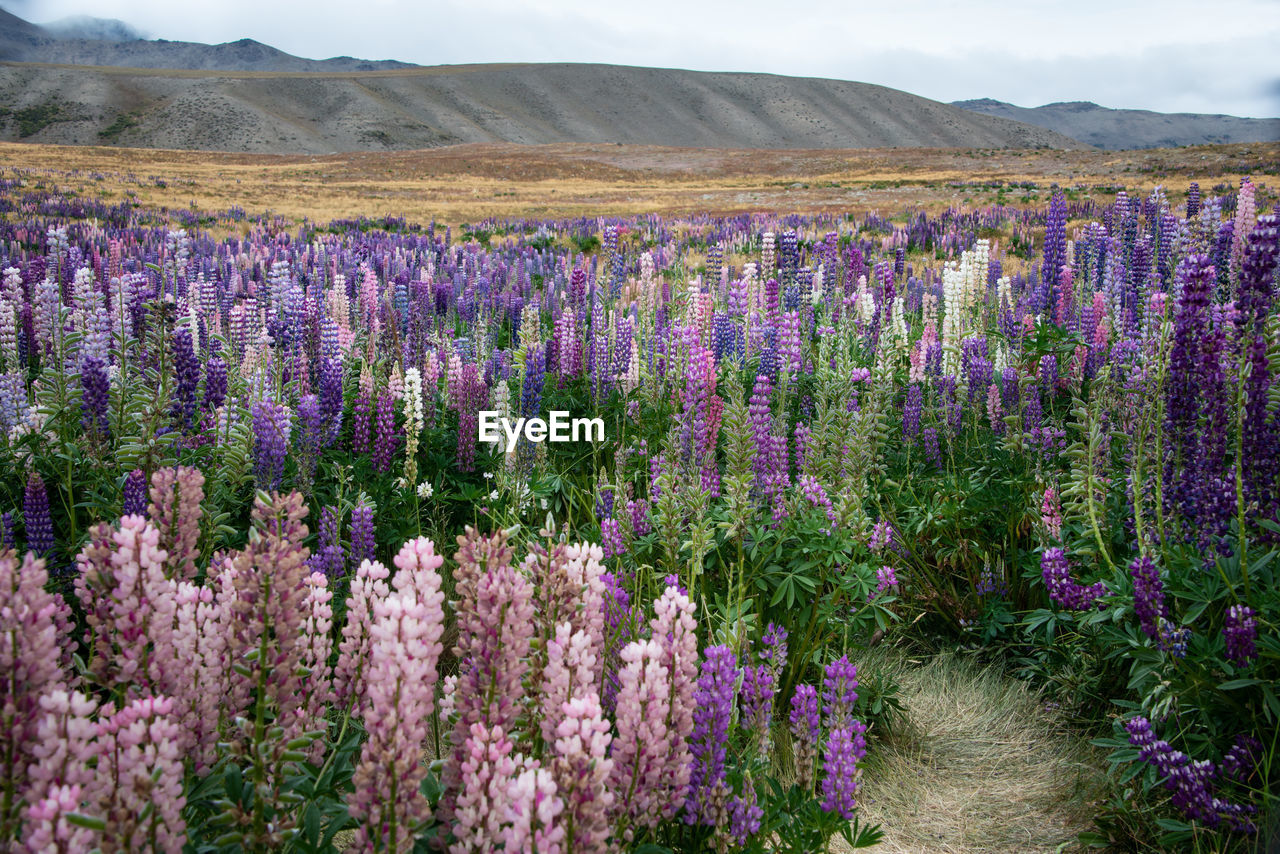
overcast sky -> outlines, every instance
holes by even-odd
[[[1056,101],[1092,100],[1105,106],[1265,117],[1280,117],[1280,0],[1075,0],[1069,3],[1046,0],[912,0],[864,5],[844,0],[697,2],[686,0],[309,0],[300,3],[265,0],[0,0],[1,7],[39,24],[75,14],[119,19],[156,38],[216,43],[250,37],[300,56],[319,58],[345,54],[370,59],[394,59],[426,65],[513,61],[598,62],[721,71],[753,71],[846,79],[886,85],[942,101],[990,97],[1028,107]]]

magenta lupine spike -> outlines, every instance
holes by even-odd
[[[43,798],[30,801],[25,813],[25,824],[22,850],[44,854],[72,854],[94,848],[99,836],[93,831],[71,821],[70,814],[81,814],[83,795],[81,786],[53,786]]]
[[[185,802],[179,728],[172,716],[173,701],[164,697],[144,697],[111,714],[104,715],[99,722],[96,742],[98,757],[94,778],[83,794],[90,806],[87,812],[106,821],[99,842],[104,851],[151,851],[180,854],[187,839],[182,812]]]
[[[213,588],[180,581],[177,585],[174,621],[171,637],[175,660],[184,664],[183,677],[171,681],[175,704],[174,713],[184,735],[183,754],[190,757],[197,775],[203,776],[216,763],[216,744],[219,733],[220,712],[230,666],[226,653],[227,646],[221,619],[222,604],[215,597]]]
[[[563,850],[565,831],[562,817],[565,805],[550,771],[544,768],[527,766],[510,781],[507,794],[509,824],[503,828],[504,851],[532,851],[560,854]]]
[[[557,626],[556,635],[547,642],[547,663],[543,673],[541,708],[541,735],[545,745],[554,744],[557,729],[564,715],[563,706],[573,697],[586,691],[594,690],[597,660],[590,637],[584,631],[574,631],[571,623],[565,622]]]
[[[87,666],[100,686],[121,690],[124,696],[137,697],[171,684],[164,680],[180,678],[171,636],[176,603],[176,589],[166,576],[167,553],[159,546],[160,534],[154,525],[139,516],[121,517],[117,531],[102,523],[90,530],[90,543],[78,554],[75,590],[85,614],[88,638],[93,655]]]
[[[446,794],[439,806],[439,814],[451,821],[453,804],[450,799],[459,791],[461,768],[466,758],[465,744],[474,723],[511,732],[520,715],[524,678],[529,668],[532,636],[536,629],[532,586],[524,572],[512,565],[512,553],[502,533],[486,538],[468,526],[467,535],[459,538],[459,550],[455,556],[455,610],[459,631],[453,652],[460,665],[452,699],[455,718],[451,750],[442,773]]]
[[[41,697],[71,689],[70,679],[61,666],[60,638],[68,637],[69,609],[60,597],[45,590],[48,578],[43,561],[28,553],[21,563],[13,550],[0,551],[0,673],[6,674],[0,683],[0,803],[16,805],[22,793],[15,788],[27,776],[26,767],[38,758],[31,752],[39,745],[38,732],[44,712],[41,708]],[[0,813],[0,838],[10,838],[16,815]]]
[[[304,646],[301,656],[301,664],[308,672],[302,679],[295,728],[303,732],[322,731],[328,729],[325,717],[329,704],[333,701],[332,678],[328,662],[332,648],[333,594],[328,588],[328,578],[322,572],[312,572],[305,580],[309,592],[302,605],[305,615],[302,631]],[[311,762],[319,765],[324,757],[325,740],[320,738],[314,741],[308,750]],[[434,688],[434,678],[430,687]]]

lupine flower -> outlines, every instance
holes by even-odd
[[[857,699],[857,667],[848,660],[846,655],[825,666],[823,678],[822,693],[823,711],[831,728],[846,725],[852,718],[852,708]]]
[[[673,746],[665,758],[665,766],[658,774],[658,779],[663,780],[667,788],[652,793],[662,810],[663,818],[669,819],[684,802],[691,773],[692,759],[689,740],[694,728],[694,696],[698,666],[696,630],[694,607],[687,593],[678,586],[673,578],[668,578],[666,590],[654,603],[654,616],[650,622],[651,636],[662,648],[662,662],[667,668],[669,684],[668,694],[669,704],[665,712],[666,727]]]
[[[1109,592],[1101,581],[1087,587],[1079,584],[1072,576],[1066,555],[1062,548],[1053,547],[1045,550],[1041,559],[1042,577],[1051,600],[1060,606],[1072,610],[1086,610],[1103,607],[1102,597]]]
[[[122,515],[145,515],[147,504],[147,481],[145,473],[139,469],[134,469],[126,476],[122,492]]]
[[[95,356],[86,356],[82,362],[80,371],[82,388],[82,423],[86,430],[97,433],[106,438],[111,437],[108,418],[109,394],[109,382],[103,361]]]
[[[1246,605],[1233,604],[1227,610],[1222,634],[1226,643],[1226,657],[1238,666],[1245,666],[1257,656],[1256,644],[1257,626],[1253,609]]]
[[[160,534],[159,545],[167,555],[167,575],[178,580],[194,580],[197,572],[196,563],[205,479],[200,470],[186,465],[174,468],[166,467],[157,471],[151,478],[150,502],[147,515]]]
[[[806,684],[798,684],[791,699],[790,730],[793,737],[793,746],[797,783],[806,792],[812,789],[814,769],[814,764],[821,727],[818,697],[814,686]]]
[[[771,723],[775,685],[773,674],[767,663],[756,666],[747,665],[743,669],[743,680],[740,694],[742,722],[750,732],[756,748],[763,756],[765,752]]]
[[[373,464],[376,471],[384,473],[390,470],[392,457],[399,443],[394,416],[394,398],[389,390],[384,390],[378,394],[376,409],[376,429],[373,448]]]
[[[254,403],[252,409],[255,440],[254,451],[256,481],[259,489],[272,490],[280,488],[292,430],[292,421],[288,408],[267,400],[259,400]]]
[[[788,634],[785,628],[770,622],[761,640],[761,648],[759,652],[759,659],[768,666],[772,674],[772,681],[774,685],[779,684],[782,671],[787,662],[788,649],[787,644]]]
[[[419,788],[426,771],[420,757],[421,745],[426,741],[432,708],[444,620],[443,600],[438,570],[442,562],[429,539],[420,538],[405,545],[397,557],[396,593],[373,602],[368,669],[365,675],[367,694],[364,718],[369,735],[353,778],[355,789],[348,809],[359,822],[353,847],[365,850],[410,850],[416,825],[427,817],[429,807]]]
[[[1130,568],[1134,589],[1134,610],[1143,632],[1153,639],[1158,637],[1158,620],[1169,616],[1165,603],[1163,586],[1158,570],[1149,557],[1144,556],[1136,559],[1131,563]]]
[[[878,553],[884,549],[892,545],[894,541],[892,524],[887,519],[879,519],[873,527],[868,543],[868,548],[874,553]]]
[[[564,800],[559,796],[553,775],[544,768],[526,767],[511,780],[506,796],[509,823],[503,829],[504,851],[517,851],[530,850],[550,854],[561,851],[566,832],[561,817],[564,811]]]
[[[176,854],[182,851],[187,836],[182,811],[184,806],[182,757],[179,752],[179,726],[172,718],[173,702],[166,697],[146,697],[100,719],[97,732],[98,762],[92,783],[82,795],[90,805],[89,813],[106,820],[99,843],[104,850],[129,851],[152,850]]]
[[[836,812],[847,821],[852,819],[857,805],[855,797],[860,773],[857,763],[866,756],[865,725],[855,719],[833,728],[828,737],[823,756],[822,807],[826,812]]]
[[[877,585],[872,595],[872,598],[882,595],[891,590],[898,587],[898,581],[895,570],[890,566],[886,565],[878,569],[876,574],[877,580]]]
[[[1212,781],[1216,769],[1210,760],[1193,761],[1186,753],[1175,750],[1165,741],[1157,739],[1148,720],[1140,716],[1136,716],[1124,724],[1131,745],[1140,749],[1139,759],[1155,767],[1167,790],[1172,791],[1172,804],[1189,817],[1204,822],[1213,828],[1224,823],[1229,829],[1249,833],[1256,829],[1251,817],[1256,811],[1253,806],[1228,803],[1215,796]]]
[[[38,556],[47,556],[53,551],[55,544],[53,527],[48,496],[44,481],[38,473],[32,472],[28,478],[24,494],[23,516],[27,541],[27,548]]]
[[[350,533],[351,543],[349,553],[352,564],[358,565],[367,560],[373,560],[375,548],[374,511],[372,507],[362,495],[352,510]]]
[[[695,697],[694,728],[690,744],[693,759],[685,817],[685,823],[718,827],[725,822],[729,792],[725,777],[725,760],[728,729],[734,713],[734,704],[740,672],[734,652],[730,646],[715,646],[704,649],[704,659]]]
[[[758,806],[758,796],[749,771],[744,776],[744,793],[731,798],[729,808],[730,813],[729,838],[738,848],[745,848],[751,837],[760,832],[764,810]]]

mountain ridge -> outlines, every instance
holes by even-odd
[[[954,106],[981,114],[1024,122],[1065,134],[1096,147],[1112,150],[1249,142],[1272,142],[1280,140],[1280,118],[1248,118],[1219,114],[1183,113],[1162,113],[1145,110],[1107,108],[1090,101],[1055,102],[1031,108],[1023,107],[989,98],[982,98],[950,102]]]

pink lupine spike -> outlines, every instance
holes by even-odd
[[[346,621],[342,629],[342,640],[339,645],[339,656],[334,670],[333,687],[336,705],[348,709],[364,695],[364,675],[369,648],[374,605],[389,595],[389,587],[386,580],[391,572],[380,562],[365,559],[358,568],[348,596]]]
[[[135,700],[123,709],[104,716],[98,723],[96,744],[98,757],[94,778],[84,794],[92,813],[107,822],[99,840],[103,853],[141,851],[181,853],[186,837],[182,810],[184,806],[182,757],[179,748],[179,725],[172,719],[173,701],[164,697],[148,697]]]
[[[662,795],[666,787],[667,758],[675,748],[667,722],[671,688],[668,668],[663,662],[663,647],[656,639],[628,643],[621,652],[623,666],[619,674],[616,717],[617,738],[613,741],[611,756],[614,762],[610,785],[616,795],[615,825],[624,828],[629,842],[632,828],[652,828],[657,826],[665,805]]]
[[[354,791],[348,802],[349,813],[360,822],[351,851],[412,851],[412,836],[429,811],[419,786],[427,771],[421,759],[432,710],[443,621],[443,598],[439,591],[439,575],[432,569],[423,571],[421,581],[427,592],[424,599],[412,588],[376,601],[371,629],[364,720],[369,735],[353,778]]]

